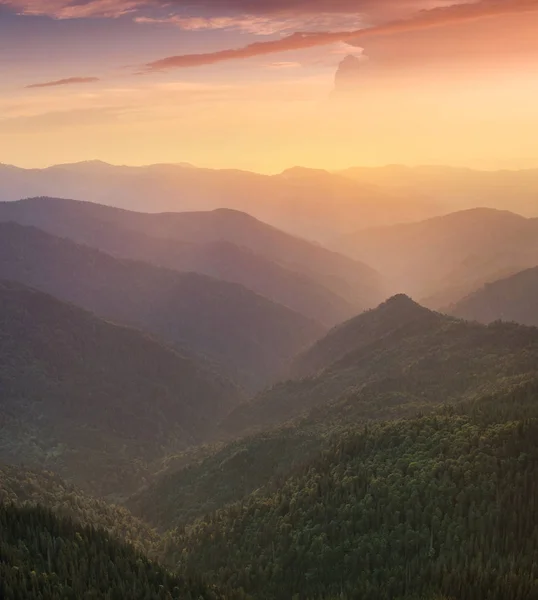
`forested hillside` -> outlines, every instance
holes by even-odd
[[[241,397],[237,387],[198,364],[135,330],[108,323],[79,308],[18,284],[0,282],[0,387],[2,394],[0,441],[0,456],[3,460],[54,469],[96,493],[120,491],[139,485],[151,461],[159,459],[169,450],[196,444],[215,428],[219,416],[226,415]]]
[[[77,600],[89,598],[108,600],[226,600],[236,598],[232,590],[220,591],[195,577],[182,578],[174,575],[136,551],[129,545],[121,544],[102,531],[89,526],[74,525],[69,519],[58,517],[47,510],[37,507],[17,508],[13,506],[0,505],[0,597],[4,600]]]
[[[126,504],[134,513],[163,532],[176,525],[185,525],[202,516],[226,505],[240,500],[273,480],[282,480],[317,454],[331,433],[317,427],[297,427],[291,426],[265,432],[213,448],[208,448],[202,457],[195,457],[176,467],[173,457],[167,469],[145,488],[129,499]]]
[[[222,430],[228,434],[262,428],[306,415],[308,419],[327,424],[355,421],[365,419],[391,419],[430,410],[438,404],[482,397],[494,390],[501,392],[534,375],[538,366],[538,329],[507,323],[494,323],[488,326],[463,321],[427,310],[405,296],[396,296],[373,311],[367,312],[338,327],[300,356],[295,364],[296,378],[277,384],[246,403],[239,405],[224,421]]]
[[[107,531],[110,536],[132,545],[150,556],[157,556],[161,539],[147,523],[135,517],[123,506],[98,499],[69,483],[53,472],[34,470],[12,465],[0,464],[0,503],[19,506],[45,506],[59,516],[69,518],[80,525],[98,527]]]
[[[538,600],[538,0],[0,0],[0,600]]]
[[[375,600],[422,597],[436,593],[463,600],[522,600],[537,596],[537,551],[535,540],[538,533],[537,446],[538,432],[536,420],[490,424],[465,416],[438,416],[414,420],[363,426],[343,432],[313,460],[277,485],[269,486],[170,535],[167,558],[171,563],[202,569],[213,581],[241,587],[258,599],[316,599],[335,598]]]

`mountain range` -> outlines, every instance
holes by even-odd
[[[393,169],[394,181],[355,183],[349,178],[388,175],[294,169],[274,178],[236,172],[212,172],[187,165],[122,168],[96,162],[31,171],[0,167],[9,185],[35,185],[37,194],[63,184],[105,204],[41,196],[0,203],[0,599],[12,600],[118,599],[161,600],[522,600],[538,597],[538,326],[538,219],[492,208],[474,208],[431,218],[410,218],[425,198],[435,214],[434,181],[442,181],[446,171]],[[482,176],[460,173],[439,195],[440,203],[458,204],[458,185],[476,176],[476,195],[485,184]],[[160,192],[180,183],[192,202],[187,213]],[[285,208],[299,220],[311,201],[310,220],[296,226],[275,208],[288,194],[296,194]],[[397,207],[375,195],[392,186],[391,200],[419,190],[417,202]],[[384,226],[356,218],[374,198],[382,203],[370,212]],[[308,240],[319,226],[329,247]],[[373,194],[354,205],[358,188]],[[337,197],[334,210],[320,199]],[[240,210],[251,192],[249,213]],[[270,180],[275,203],[265,194]],[[226,194],[242,190],[232,203]]]
[[[449,210],[449,206],[438,206],[435,199],[384,191],[381,187],[357,183],[341,175],[322,170],[294,168],[277,175],[266,175],[236,170],[215,170],[182,165],[152,165],[144,167],[115,166],[98,161],[59,165],[43,169],[23,169],[7,165],[0,165],[0,201],[11,201],[29,197],[42,196],[76,198],[141,212],[167,212],[208,211],[224,207],[250,213],[257,218],[280,228],[308,238],[324,241],[352,231],[360,226],[373,226],[425,218]]]
[[[298,167],[292,168],[276,175],[264,175],[245,171],[196,168],[188,164],[160,164],[141,167],[115,166],[97,160],[79,163],[58,165],[43,169],[23,169],[8,165],[0,165],[0,201],[11,201],[27,197],[43,196],[85,199],[94,202],[142,212],[167,212],[208,211],[224,207],[248,213],[279,228],[325,243],[358,230],[420,220],[478,206],[515,211],[529,217],[537,217],[538,169],[514,171],[482,171],[438,166],[408,167],[394,165],[385,167],[357,168],[336,172]]]
[[[0,203],[0,221],[10,221],[37,227],[57,236],[69,238],[78,243],[91,246],[118,257],[139,260],[184,272],[193,271],[243,285],[308,317],[333,325],[360,311],[374,306],[383,299],[384,293],[381,277],[367,266],[342,255],[276,229],[244,213],[224,209],[208,212],[161,214],[138,213],[90,203],[48,198],[36,198],[17,202]]]
[[[514,170],[505,169],[497,170],[480,170],[467,168],[442,166],[438,165],[410,167],[399,165],[389,165],[384,167],[356,167],[340,171],[339,174],[363,185],[378,186],[385,191],[420,197],[435,198],[438,203],[445,206],[449,212],[480,206],[502,210],[509,210],[531,217],[538,217],[538,206],[536,202],[538,191],[538,168]]]
[[[438,309],[454,303],[488,283],[515,273],[524,269],[538,265],[538,218],[528,219],[514,213],[483,208],[478,208],[454,213],[420,222],[360,231],[339,241],[337,246],[359,260],[363,260],[383,274],[394,291],[406,292],[431,307]]]
[[[225,282],[194,273],[180,273],[141,262],[119,259],[89,247],[76,244],[69,240],[53,236],[38,229],[9,223],[0,223],[0,278],[17,282],[37,288],[62,300],[74,303],[104,318],[152,333],[189,356],[196,355],[212,362],[226,375],[250,387],[256,388],[276,377],[294,355],[324,332],[322,325],[271,301],[239,285]]]

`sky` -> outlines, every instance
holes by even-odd
[[[538,167],[538,76],[538,0],[0,0],[0,162],[30,167],[97,159],[117,164],[188,163],[211,168],[236,168],[272,173],[297,165],[334,170],[355,165],[411,164],[450,164],[492,169]]]

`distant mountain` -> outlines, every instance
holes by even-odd
[[[2,390],[0,446],[0,460],[50,468],[96,492],[108,492],[128,489],[142,478],[148,462],[158,459],[169,449],[180,448],[202,441],[214,428],[219,416],[224,416],[239,401],[240,395],[236,387],[189,359],[185,359],[167,347],[133,329],[117,326],[99,319],[91,313],[19,284],[5,282],[0,284],[0,384]]]
[[[0,164],[0,201],[11,201],[26,197],[43,196],[77,198],[132,210],[147,212],[161,212],[206,211],[224,207],[249,213],[282,229],[313,239],[325,241],[352,231],[362,226],[367,227],[425,218],[447,211],[448,207],[438,205],[435,199],[384,191],[379,187],[357,183],[337,174],[302,168],[300,178],[290,176],[293,171],[271,176],[236,170],[214,170],[182,165],[152,165],[145,167],[114,166],[95,161],[69,165],[59,165],[45,169],[21,169]]]
[[[349,353],[372,344],[378,343],[386,337],[404,329],[407,334],[415,327],[421,330],[428,325],[437,325],[442,317],[416,303],[404,295],[398,295],[381,304],[378,308],[358,316],[338,326],[295,359],[292,369],[292,376],[298,379],[315,375],[339,361]]]
[[[12,223],[0,223],[0,278],[21,282],[92,311],[104,318],[143,329],[174,345],[183,352],[199,355],[219,364],[226,374],[253,388],[260,387],[278,375],[294,355],[322,335],[325,329],[320,325],[239,285],[220,281],[193,273],[180,273],[139,262],[118,259],[94,249],[56,237],[31,227],[25,227]]]
[[[297,358],[292,369],[292,379],[275,386],[234,410],[224,421],[223,431],[234,432],[263,428],[303,416],[311,420],[324,423],[402,416],[428,410],[441,403],[455,402],[488,394],[493,389],[500,391],[535,373],[538,356],[538,329],[512,324],[494,324],[487,326],[461,321],[426,309],[405,296],[400,295],[338,327]]]
[[[257,220],[249,215],[226,209],[222,209],[211,212],[202,213],[198,212],[162,215],[159,223],[156,219],[150,233],[157,236],[198,243],[203,242],[209,243],[226,241],[248,248],[257,254],[266,257],[292,271],[298,272],[308,276],[344,298],[349,302],[367,304],[382,293],[380,277],[376,272],[367,266],[335,252],[329,251],[318,245],[290,235]]]
[[[114,539],[105,531],[89,526],[82,526],[64,517],[60,517],[41,507],[0,506],[0,545],[2,559],[0,563],[0,597],[7,600],[59,600],[67,598],[128,598],[132,600],[158,600],[162,599],[179,600],[194,598],[198,600],[232,600],[239,597],[231,589],[225,589],[221,592],[215,587],[204,584],[201,578],[189,574],[185,578],[172,574],[162,566],[152,561],[129,545]]]
[[[538,219],[527,219],[513,213],[482,208],[459,212],[421,222],[361,231],[341,241],[341,248],[353,256],[368,263],[381,272],[392,285],[394,291],[405,291],[433,308],[441,308],[459,300],[488,282],[538,264]]]
[[[331,326],[348,318],[360,310],[376,305],[383,297],[379,276],[363,265],[313,244],[281,232],[242,213],[231,211],[217,211],[209,213],[173,214],[150,214],[136,213],[90,203],[48,198],[38,198],[10,203],[0,203],[0,220],[35,226],[59,236],[92,246],[119,257],[136,259],[181,271],[193,271],[240,284],[294,310]]]
[[[497,209],[508,209],[532,217],[538,217],[538,169],[502,170],[478,170],[466,168],[441,166],[425,166],[409,167],[401,165],[391,165],[383,167],[355,167],[338,173],[359,184],[377,186],[386,193],[393,193],[432,199],[436,199],[437,203],[445,206],[446,212],[482,206]]]
[[[487,323],[499,320],[516,322],[527,325],[538,326],[538,266],[516,274],[510,277],[488,284],[476,292],[465,298],[448,309],[452,315],[462,318]]]

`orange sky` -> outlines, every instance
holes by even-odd
[[[201,166],[242,168],[273,173],[295,164],[326,168],[393,163],[443,163],[493,168],[538,166],[536,139],[538,131],[538,35],[538,0],[481,0],[456,6],[450,1],[300,1],[206,0],[193,12],[192,3],[125,0],[33,0],[0,0],[0,161],[29,167],[97,158],[115,163],[138,164],[187,161]],[[334,79],[339,63],[349,53],[361,58],[352,93],[334,94]],[[296,32],[316,32],[315,36],[299,36]]]

